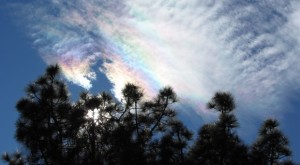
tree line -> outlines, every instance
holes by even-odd
[[[75,102],[71,101],[65,84],[60,78],[60,68],[56,65],[47,67],[46,73],[26,88],[26,95],[18,101],[16,108],[19,113],[19,117],[16,123],[16,131],[15,138],[23,147],[21,152],[3,154],[2,160],[11,165],[35,165],[39,164],[48,165],[248,165],[273,165],[282,164],[286,165],[293,164],[291,157],[288,140],[280,130],[278,121],[274,119],[268,119],[262,124],[256,141],[251,145],[245,145],[235,131],[239,124],[234,114],[235,104],[233,96],[227,92],[217,92],[207,104],[207,108],[219,112],[217,121],[203,125],[200,129],[195,140],[191,140],[193,135],[191,131],[177,118],[173,104],[177,102],[176,95],[171,87],[166,87],[160,90],[154,99],[144,101],[142,89],[133,84],[127,83],[122,91],[123,97],[122,101],[117,101],[107,93],[101,93],[96,95],[86,92],[81,93],[80,98]]]

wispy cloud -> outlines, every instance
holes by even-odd
[[[259,1],[241,1],[237,0],[223,1],[210,0],[206,1],[191,0],[187,1],[165,0],[142,1],[138,0],[127,1],[117,0],[94,0],[88,1],[80,0],[65,2],[52,0],[45,4],[40,2],[29,4],[25,9],[29,14],[29,25],[34,42],[47,63],[60,63],[67,79],[89,90],[99,71],[103,72],[113,84],[113,92],[119,99],[121,90],[126,82],[138,83],[150,97],[159,89],[166,85],[172,86],[179,96],[183,104],[188,103],[205,120],[209,120],[213,114],[204,109],[205,104],[217,90],[224,90],[232,92],[238,101],[238,113],[241,117],[256,116],[264,116],[278,113],[288,84],[293,80],[295,85],[300,86],[299,77],[299,39],[300,13],[296,6],[300,4],[295,1],[269,0]],[[92,70],[92,66],[96,66],[98,60],[102,62],[99,70]],[[33,14],[31,8],[35,8]]]

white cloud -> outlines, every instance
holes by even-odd
[[[299,18],[300,14],[297,7],[291,7],[300,4],[294,1],[292,5],[287,1],[275,0],[261,1],[254,3],[236,0],[226,1],[201,1],[193,0],[187,1],[163,0],[143,1],[136,0],[128,1],[115,0],[111,1],[88,1],[78,0],[71,3],[67,2],[53,1],[52,7],[47,7],[39,9],[35,16],[41,16],[38,21],[32,21],[35,33],[34,38],[45,60],[49,63],[57,62],[61,64],[67,79],[86,88],[90,88],[97,72],[91,69],[99,59],[103,61],[100,71],[104,72],[113,85],[113,90],[116,97],[120,97],[122,87],[127,82],[138,83],[151,97],[160,88],[166,85],[171,85],[184,103],[188,103],[206,120],[210,120],[213,114],[207,112],[204,108],[205,103],[210,99],[215,91],[224,90],[232,92],[238,101],[238,114],[245,119],[248,115],[259,116],[265,116],[280,112],[281,94],[285,89],[286,84],[296,79],[300,70],[299,65],[300,59],[296,57],[299,52]],[[296,84],[300,85],[299,79]]]

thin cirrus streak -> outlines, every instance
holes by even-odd
[[[113,92],[117,98],[121,98],[121,90],[126,82],[131,82],[140,85],[149,96],[153,96],[156,91],[162,87],[168,85],[172,86],[180,98],[182,104],[189,104],[205,120],[214,115],[205,110],[205,103],[212,97],[213,93],[219,90],[231,91],[238,101],[238,113],[242,114],[264,116],[274,112],[278,112],[288,82],[293,81],[296,86],[300,85],[297,75],[300,70],[298,64],[300,60],[297,56],[298,52],[300,32],[296,30],[300,25],[297,18],[300,14],[297,10],[298,2],[290,0],[241,1],[237,0],[221,1],[207,0],[209,1],[193,0],[186,1],[166,0],[143,1],[137,0],[128,1],[118,0],[93,0],[89,1],[79,0],[68,2],[53,0],[46,3],[38,2],[21,6],[27,12],[35,7],[35,12],[28,17],[32,37],[44,60],[48,63],[57,63],[61,65],[65,77],[72,82],[87,89],[91,88],[98,71],[103,72],[113,85]],[[92,69],[97,64],[100,71]]]

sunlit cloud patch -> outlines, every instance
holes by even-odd
[[[126,82],[136,83],[142,87],[147,96],[154,96],[157,90],[167,85],[172,86],[177,93],[182,104],[188,104],[192,107],[184,111],[188,112],[194,110],[205,120],[209,120],[214,114],[205,109],[205,104],[217,90],[231,91],[238,101],[238,114],[243,117],[248,115],[263,116],[273,115],[280,112],[287,85],[293,80],[296,86],[300,86],[298,77],[300,70],[299,66],[300,58],[298,58],[299,52],[300,24],[299,20],[300,14],[298,10],[299,2],[295,1],[270,0],[260,1],[241,1],[237,0],[221,1],[210,0],[206,1],[196,0],[183,1],[171,0],[155,0],[149,1],[133,0],[129,1],[121,0],[92,0],[88,1],[80,0],[65,2],[52,0],[47,3],[39,2],[22,5],[23,13],[30,12],[28,19],[28,28],[36,46],[44,60],[49,64],[58,63],[61,67],[66,78],[70,81],[86,89],[90,89],[99,72],[104,73],[113,85],[113,92],[117,98],[121,98],[121,90]],[[94,71],[95,66],[100,69]]]

